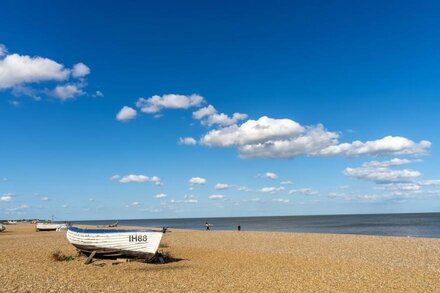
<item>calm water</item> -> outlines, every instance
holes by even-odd
[[[140,226],[149,227],[164,227],[188,229],[203,230],[206,221],[214,226],[210,229],[217,230],[237,230],[237,225],[241,225],[242,230],[263,231],[294,232],[321,233],[356,234],[402,236],[429,237],[440,238],[440,213],[425,213],[423,214],[385,214],[363,215],[343,215],[321,216],[287,216],[265,217],[241,217],[219,218],[196,218],[174,219],[148,219],[126,220],[118,220],[120,225]],[[72,223],[78,223],[94,225],[107,225],[117,220],[108,220],[106,221],[76,221]]]

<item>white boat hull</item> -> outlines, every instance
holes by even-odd
[[[37,223],[36,226],[36,230],[39,231],[55,231],[66,230],[67,228],[67,224],[59,223]]]
[[[146,259],[147,260],[151,259],[156,253],[163,235],[163,232],[140,230],[125,230],[103,229],[82,229],[73,227],[69,227],[67,233],[67,240],[79,250],[87,254],[88,254],[94,251],[98,254],[110,256],[127,256]]]
[[[0,232],[3,232],[6,228],[3,224],[0,224]]]

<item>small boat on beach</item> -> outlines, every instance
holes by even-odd
[[[14,221],[10,220],[5,223],[8,225],[13,225],[17,224],[17,221]]]
[[[47,223],[37,223],[36,226],[36,231],[57,231],[66,230],[68,226],[64,223],[53,223],[49,222]]]
[[[67,240],[80,251],[88,255],[94,252],[97,255],[115,257],[126,256],[149,261],[153,259],[157,252],[163,233],[159,231],[136,229],[85,229],[73,227],[69,227],[67,231]]]
[[[0,232],[2,232],[6,229],[5,225],[1,224],[0,225]]]

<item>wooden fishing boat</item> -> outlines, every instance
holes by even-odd
[[[67,231],[67,240],[80,251],[86,254],[90,254],[94,252],[97,256],[110,256],[115,257],[124,256],[142,259],[149,261],[156,255],[163,233],[158,231],[135,229],[130,230],[118,229],[85,229],[73,227],[69,227]]]
[[[57,231],[66,230],[67,228],[67,224],[63,223],[52,223],[48,222],[50,223],[37,223],[36,226],[36,231]]]

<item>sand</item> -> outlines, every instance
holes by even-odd
[[[370,292],[374,291],[415,292],[440,292],[440,239],[346,235],[283,233],[236,231],[193,231],[172,229],[164,235],[163,241],[168,247],[163,249],[171,253],[177,260],[166,264],[149,264],[134,262],[116,263],[112,260],[97,260],[89,265],[84,265],[85,257],[76,257],[71,261],[55,261],[51,255],[58,250],[67,255],[76,256],[75,248],[69,244],[63,232],[35,232],[33,224],[8,225],[5,232],[0,233],[0,292],[256,292],[260,291],[271,292]]]

